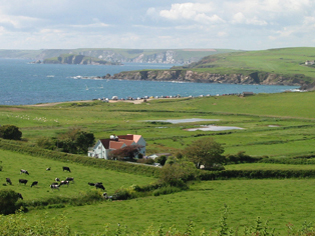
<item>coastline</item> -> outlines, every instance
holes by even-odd
[[[95,100],[80,100],[76,101],[70,101],[60,102],[48,103],[44,103],[28,105],[21,105],[24,106],[41,107],[54,106],[60,104],[66,103],[70,103],[87,102],[92,102]],[[144,102],[144,99],[140,99],[142,100],[108,100],[109,103],[126,102],[136,104],[140,104]],[[148,101],[152,99],[146,99]]]

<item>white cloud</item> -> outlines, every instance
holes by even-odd
[[[255,16],[251,18],[246,18],[243,13],[239,12],[234,15],[232,21],[230,21],[234,24],[244,24],[253,25],[257,25],[261,26],[269,24],[264,20],[260,20]]]
[[[251,49],[270,48],[283,45],[288,46],[313,46],[315,30],[315,0],[224,0],[218,1],[210,0],[161,0],[157,1],[149,0],[137,0],[137,4],[127,0],[66,0],[57,0],[51,1],[33,0],[29,1],[21,0],[0,0],[0,44],[2,48],[63,48],[86,47],[113,47],[136,48],[195,48],[224,48]]]
[[[170,10],[161,10],[160,12],[160,16],[167,19],[172,20],[190,20],[205,24],[212,23],[220,23],[225,22],[216,14],[209,14],[214,11],[213,4],[211,3],[203,4],[199,3],[195,3],[187,2],[189,3],[176,4],[172,4]]]

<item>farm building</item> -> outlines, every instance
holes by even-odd
[[[142,136],[140,135],[126,134],[128,135],[118,135],[120,136],[111,135],[109,139],[101,139],[96,143],[94,147],[90,148],[89,147],[88,156],[90,157],[106,159],[108,160],[110,155],[111,150],[116,150],[127,146],[134,145],[140,145],[141,147],[140,151],[138,152],[141,153],[144,157],[146,150],[146,143]]]

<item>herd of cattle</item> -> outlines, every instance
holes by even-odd
[[[68,177],[64,180],[60,180],[59,178],[55,178],[55,179],[53,183],[48,186],[53,190],[55,189],[60,190],[59,187],[66,184],[68,187],[70,182],[74,183],[74,178],[72,177]],[[105,190],[105,188],[101,182],[92,183],[90,182],[89,181],[88,185],[93,186],[97,189],[99,188],[100,189]],[[24,184],[26,187],[26,185],[28,182],[28,180],[26,179],[19,179],[19,184]],[[23,169],[21,169],[20,172],[20,174],[30,175],[28,171]],[[69,167],[65,167],[65,166],[61,168],[63,171],[67,171],[71,173],[71,171]],[[10,178],[6,178],[6,184],[13,185],[12,182]],[[30,186],[31,187],[38,185],[38,181],[33,181]],[[105,191],[102,195],[106,199],[110,198]],[[18,197],[23,200],[23,198],[21,193],[18,193]],[[46,167],[46,171],[50,171],[52,167],[48,167],[47,169]]]

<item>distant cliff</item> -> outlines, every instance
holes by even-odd
[[[50,58],[43,60],[43,63],[46,64],[72,64],[91,65],[121,65],[121,63],[109,62],[105,60],[100,59],[82,55],[66,54],[56,57]]]
[[[214,55],[224,53],[241,51],[240,50],[224,49],[124,49],[102,48],[83,48],[81,49],[52,49],[30,50],[0,50],[0,58],[10,58],[31,59],[35,61],[40,60],[41,62],[50,58],[56,58],[63,54],[73,54],[86,56],[96,58],[115,63],[118,62],[123,63],[127,62],[136,63],[154,63],[177,64],[187,64],[198,61],[205,56]]]
[[[113,75],[114,76],[107,75],[102,78],[107,79],[137,80],[162,81],[190,82],[205,83],[218,83],[241,84],[251,84],[274,85],[285,85],[300,86],[305,83],[301,78],[295,77],[286,77],[286,76],[268,73],[262,73],[256,72],[248,75],[238,74],[221,74],[202,72],[195,72],[191,70],[154,70],[150,71],[139,71],[123,72]]]

